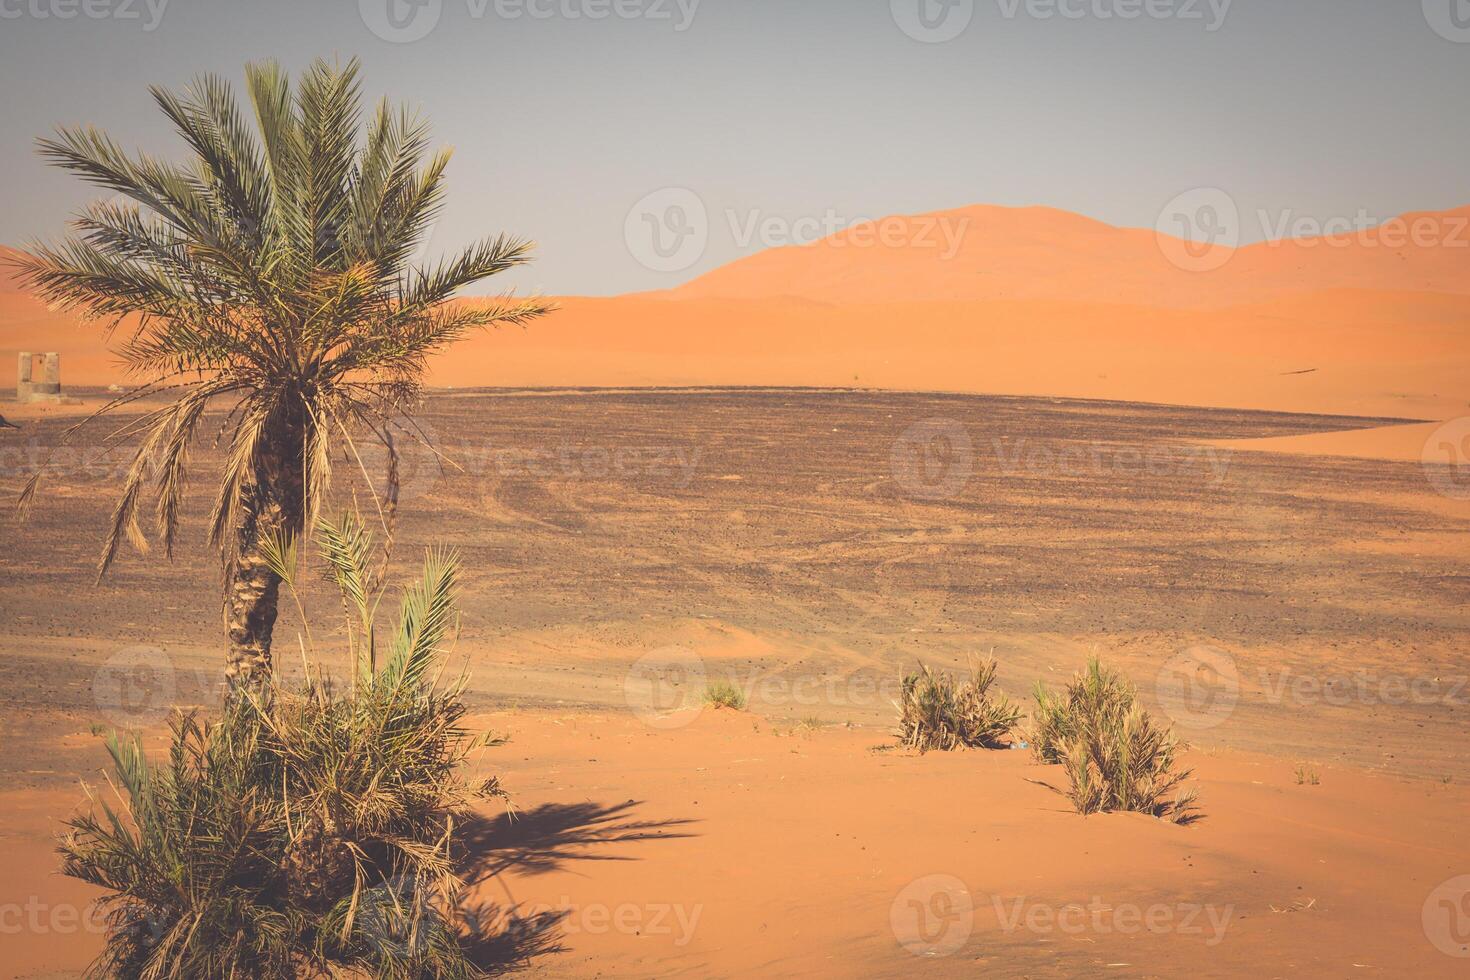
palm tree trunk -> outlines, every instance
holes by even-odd
[[[269,680],[272,673],[272,635],[277,616],[281,581],[262,556],[261,542],[280,532],[299,537],[303,528],[302,457],[303,446],[300,426],[285,424],[268,440],[256,468],[256,476],[241,526],[237,530],[236,554],[226,568],[224,611],[228,642],[226,676],[231,692],[244,687],[256,687]]]

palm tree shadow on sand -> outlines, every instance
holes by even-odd
[[[463,940],[480,968],[497,973],[519,968],[537,956],[564,951],[559,926],[571,909],[526,906],[513,895],[505,872],[528,877],[553,872],[572,862],[641,860],[633,854],[605,852],[602,848],[696,836],[686,829],[697,821],[685,818],[654,820],[634,818],[633,813],[642,801],[631,800],[609,805],[588,802],[568,804],[550,803],[522,812],[475,818],[458,832],[460,854],[459,871],[470,889],[499,887],[506,901],[465,902],[460,907],[465,929]]]

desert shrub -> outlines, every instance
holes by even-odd
[[[962,683],[949,673],[936,673],[920,663],[918,672],[903,675],[900,688],[898,742],[903,746],[926,752],[932,749],[948,751],[961,747],[994,747],[1016,727],[1022,712],[1002,694],[990,695],[989,690],[994,680],[997,664],[994,656],[981,659],[971,658],[971,679]]]
[[[1122,715],[1134,703],[1135,693],[1130,684],[1117,672],[1103,667],[1096,657],[1089,660],[1086,668],[1069,682],[1062,696],[1054,694],[1038,681],[1034,690],[1033,723],[1029,738],[1037,761],[1049,764],[1060,763],[1063,748],[1089,720]]]
[[[371,539],[353,519],[322,527],[323,550],[350,612],[356,665],[351,686],[341,694],[307,663],[307,679],[299,691],[277,683],[229,698],[219,719],[207,724],[192,714],[174,716],[168,759],[150,763],[137,742],[108,738],[119,807],[96,797],[93,812],[71,819],[61,847],[64,873],[106,888],[108,942],[91,973],[109,977],[284,977],[344,972],[383,978],[480,976],[463,943],[455,916],[463,883],[453,864],[455,832],[476,800],[503,795],[495,779],[473,786],[460,773],[474,740],[462,726],[464,678],[440,684],[444,642],[453,630],[457,558],[431,550],[419,581],[407,588],[379,670],[373,612],[381,595],[369,571]],[[295,592],[295,545],[275,542],[270,557]]]
[[[1068,777],[1069,788],[1062,791],[1080,814],[1119,811],[1142,812],[1176,822],[1186,822],[1196,817],[1195,792],[1179,790],[1192,771],[1177,768],[1178,741],[1169,727],[1159,725],[1137,702],[1135,691],[1128,682],[1093,658],[1083,672],[1069,684],[1065,697],[1055,698],[1037,685],[1036,750],[1039,759],[1053,755]]]
[[[704,698],[706,703],[711,705],[717,709],[727,708],[738,711],[743,711],[747,704],[747,699],[744,693],[736,683],[726,679],[714,681],[707,685]]]

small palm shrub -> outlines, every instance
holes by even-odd
[[[1057,697],[1038,680],[1033,693],[1035,703],[1030,739],[1034,754],[1038,761],[1048,764],[1060,763],[1063,747],[1074,738],[1080,728],[1087,720],[1115,716],[1125,712],[1135,699],[1134,689],[1119,673],[1102,666],[1097,657],[1090,658],[1086,668],[1067,684],[1064,694]]]
[[[1054,698],[1039,685],[1037,689],[1036,753],[1044,761],[1050,755],[1064,768],[1070,788],[1062,791],[1080,814],[1118,811],[1141,812],[1182,824],[1196,818],[1196,793],[1179,789],[1193,771],[1177,768],[1178,741],[1169,727],[1159,725],[1137,702],[1135,689],[1117,673],[1102,667],[1095,657],[1069,686],[1064,698]]]
[[[93,976],[163,978],[358,975],[386,978],[481,976],[461,939],[456,913],[463,882],[454,869],[455,833],[476,800],[505,796],[494,778],[474,786],[460,772],[474,739],[462,727],[464,677],[441,685],[443,645],[454,629],[457,559],[442,550],[428,553],[421,578],[406,590],[379,668],[374,612],[383,593],[370,570],[371,538],[353,518],[321,526],[323,552],[345,600],[356,663],[351,687],[341,694],[308,664],[304,688],[292,691],[277,683],[231,696],[218,720],[207,724],[192,714],[175,715],[168,759],[150,763],[137,742],[108,737],[118,807],[96,797],[93,812],[71,819],[61,846],[64,873],[104,888],[109,932],[104,952],[92,968]],[[272,563],[295,595],[295,543],[276,540],[267,550]]]
[[[747,700],[746,696],[739,686],[729,680],[717,680],[707,686],[705,694],[705,702],[717,709],[727,708],[738,711],[742,711],[746,708]]]
[[[918,672],[903,675],[900,688],[898,741],[900,745],[926,752],[932,749],[947,751],[962,747],[996,747],[1018,724],[1022,712],[1002,694],[989,694],[998,665],[994,656],[981,659],[971,658],[971,679],[962,683],[949,673],[936,673],[920,663]]]

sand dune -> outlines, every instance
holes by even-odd
[[[1241,450],[1412,462],[1424,462],[1427,441],[1442,427],[1440,422],[1421,423],[1290,436],[1227,440],[1213,440],[1213,444]]]
[[[501,384],[738,384],[843,386],[1045,395],[1425,419],[1455,416],[1464,410],[1470,379],[1470,347],[1465,343],[1470,297],[1340,292],[1288,303],[1208,312],[1055,301],[934,302],[834,305],[782,300],[669,300],[651,297],[566,300],[559,314],[525,331],[516,328],[473,340],[435,366],[436,381],[457,386]]]
[[[1231,250],[1222,246],[1191,257],[1180,240],[1150,230],[1117,227],[1057,209],[977,206],[958,210],[888,218],[849,229],[810,245],[769,249],[716,270],[671,292],[679,298],[759,298],[787,296],[834,302],[1043,299],[1204,309],[1266,301],[1297,293],[1347,288],[1470,294],[1470,207],[1436,214],[1407,214],[1372,230],[1346,235],[1269,241]]]
[[[536,324],[478,335],[433,364],[432,383],[447,386],[800,385],[1025,394],[1428,419],[1463,415],[1470,386],[1470,246],[1470,231],[1455,231],[1470,209],[1404,218],[1394,227],[1330,242],[1322,239],[1258,244],[1236,250],[1214,272],[1189,272],[1170,264],[1154,230],[1122,229],[1054,209],[980,207],[893,220],[910,238],[894,246],[873,230],[851,229],[815,245],[773,249],[730,264],[675,290],[608,298],[567,298],[557,314]],[[0,349],[59,350],[69,384],[99,385],[124,380],[115,358],[98,344],[99,328],[55,313],[0,279]],[[1414,244],[1412,231],[1423,224],[1440,232],[1437,245]],[[9,384],[11,358],[7,357],[0,384]]]

